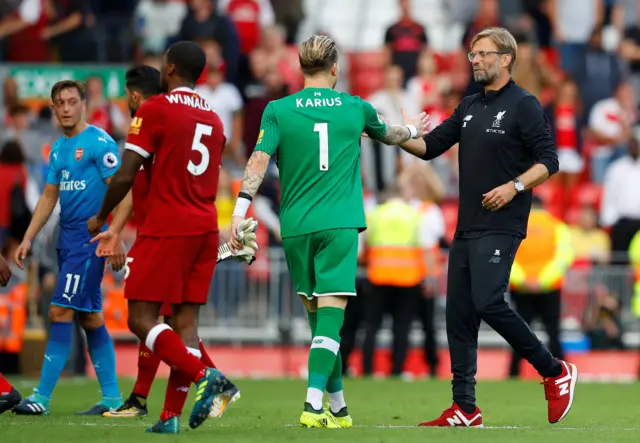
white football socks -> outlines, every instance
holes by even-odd
[[[338,413],[339,411],[347,406],[344,397],[344,391],[339,391],[337,392],[328,394],[330,402],[330,408],[332,413]]]
[[[307,391],[306,402],[310,404],[313,409],[318,410],[322,410],[322,402],[324,394],[322,391],[316,388],[308,388]]]

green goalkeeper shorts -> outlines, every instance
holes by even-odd
[[[287,264],[297,293],[310,299],[323,296],[356,296],[355,285],[357,268],[358,248],[358,230],[354,228],[347,229],[332,229],[298,236],[283,238],[283,245]]]

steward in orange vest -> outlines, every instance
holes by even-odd
[[[0,352],[15,354],[19,354],[22,350],[24,333],[26,322],[27,310],[26,306],[27,302],[27,292],[28,288],[26,283],[20,283],[3,292],[0,292]]]
[[[541,200],[534,196],[528,224],[527,238],[523,240],[516,254],[510,277],[512,299],[516,310],[529,325],[537,316],[541,319],[549,338],[548,348],[556,358],[565,359],[560,340],[561,301],[560,294],[563,278],[573,262],[574,257],[569,228],[543,208]],[[519,373],[520,356],[513,351],[509,376],[516,377]]]
[[[363,368],[365,375],[371,375],[373,368],[373,360],[376,338],[384,313],[390,310],[393,317],[393,350],[392,375],[402,375],[408,346],[408,336],[415,314],[415,307],[420,294],[424,271],[423,258],[419,240],[419,213],[406,199],[401,198],[399,190],[393,190],[388,193],[386,201],[370,212],[367,216],[366,244],[367,252],[367,274],[370,285],[370,293],[367,298],[365,341],[363,347]]]

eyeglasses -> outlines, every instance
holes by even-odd
[[[484,59],[487,55],[492,54],[498,54],[502,55],[509,54],[509,52],[503,51],[479,51],[477,52],[469,52],[468,55],[468,59],[471,63],[473,61],[476,55],[480,57],[480,59]]]

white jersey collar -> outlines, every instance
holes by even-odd
[[[195,90],[192,89],[187,87],[179,87],[171,91],[170,92],[170,93],[179,92],[191,93],[195,93]]]

